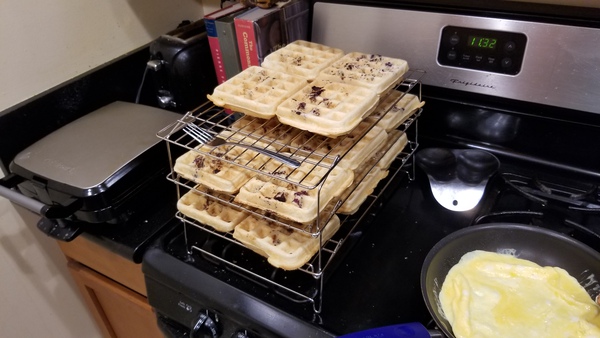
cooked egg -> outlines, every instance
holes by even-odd
[[[477,250],[467,253],[461,259],[449,272],[442,286],[439,296],[440,304],[444,314],[457,338],[479,337],[600,337],[600,306],[594,302],[582,286],[563,269],[556,267],[542,267],[533,262],[508,255]]]

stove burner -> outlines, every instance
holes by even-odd
[[[600,199],[598,195],[598,186],[590,184],[582,184],[578,186],[570,185],[569,186],[543,180],[536,176],[529,177],[512,173],[504,173],[502,176],[505,182],[524,196],[545,205],[555,202],[565,205],[570,209],[588,212],[600,212]]]
[[[506,221],[543,227],[563,233],[581,241],[594,248],[600,248],[600,201],[598,189],[596,185],[548,177],[528,176],[511,172],[504,172],[496,182],[496,197],[491,209],[474,220],[474,224],[481,224],[496,221]]]

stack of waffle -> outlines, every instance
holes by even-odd
[[[404,60],[360,53],[345,53],[338,49],[305,41],[297,41],[270,54],[260,67],[250,67],[219,86],[208,97],[215,105],[247,115],[221,131],[219,136],[233,142],[253,144],[294,157],[301,162],[300,167],[292,168],[251,150],[236,146],[216,148],[200,146],[179,157],[173,168],[180,176],[198,185],[179,199],[178,208],[181,213],[221,232],[231,232],[234,238],[250,249],[266,257],[273,266],[288,270],[298,269],[308,262],[341,225],[337,214],[351,214],[356,212],[367,197],[388,174],[389,166],[407,144],[407,137],[398,127],[423,104],[416,96],[393,90],[409,68]]]

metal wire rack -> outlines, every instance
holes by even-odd
[[[353,135],[351,140],[344,136],[333,139],[320,136],[279,123],[276,119],[266,120],[231,112],[207,103],[190,112],[157,133],[158,137],[167,141],[172,171],[166,178],[176,184],[179,198],[190,190],[237,210],[241,210],[318,239],[320,249],[309,262],[293,273],[300,273],[309,278],[310,287],[300,287],[293,282],[289,286],[285,278],[274,278],[274,271],[281,275],[280,269],[257,269],[255,261],[246,266],[243,261],[226,257],[192,240],[188,240],[188,250],[199,252],[210,259],[242,273],[261,284],[269,285],[294,302],[307,302],[312,304],[314,312],[319,314],[322,300],[323,273],[327,270],[355,227],[364,220],[391,183],[399,176],[406,175],[411,180],[414,176],[414,163],[412,169],[405,166],[418,147],[418,118],[422,112],[421,107],[414,112],[397,128],[403,132],[414,131],[405,148],[395,159],[387,178],[381,182],[376,191],[368,196],[357,213],[340,217],[341,222],[340,231],[329,240],[323,240],[321,235],[324,227],[360,183],[376,165],[395,141],[390,139],[377,153],[373,154],[355,175],[353,184],[341,194],[319,209],[314,221],[306,224],[295,223],[267,212],[235,202],[235,194],[217,194],[199,188],[194,180],[182,176],[173,169],[175,162],[173,144],[179,150],[196,152],[228,164],[241,167],[257,175],[307,189],[315,189],[319,192],[332,170],[384,115],[369,120],[369,124]],[[180,130],[190,122],[231,142],[239,142],[267,148],[291,156],[302,164],[299,169],[290,169],[270,158],[256,154],[241,156],[242,152],[231,153],[231,147],[206,148],[200,147],[197,141]],[[246,247],[235,239],[231,232],[221,232],[179,212],[175,215],[185,224],[186,239],[194,237],[196,231],[221,239],[242,250]],[[410,93],[421,97],[421,83],[422,71],[411,71],[395,89],[403,94]],[[301,170],[302,174],[298,175],[297,170]]]

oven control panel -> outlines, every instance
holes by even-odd
[[[501,31],[488,30],[454,26],[445,26],[442,31],[437,58],[438,62],[442,65],[511,75],[515,75],[520,72],[523,60],[527,39],[526,34]]]

